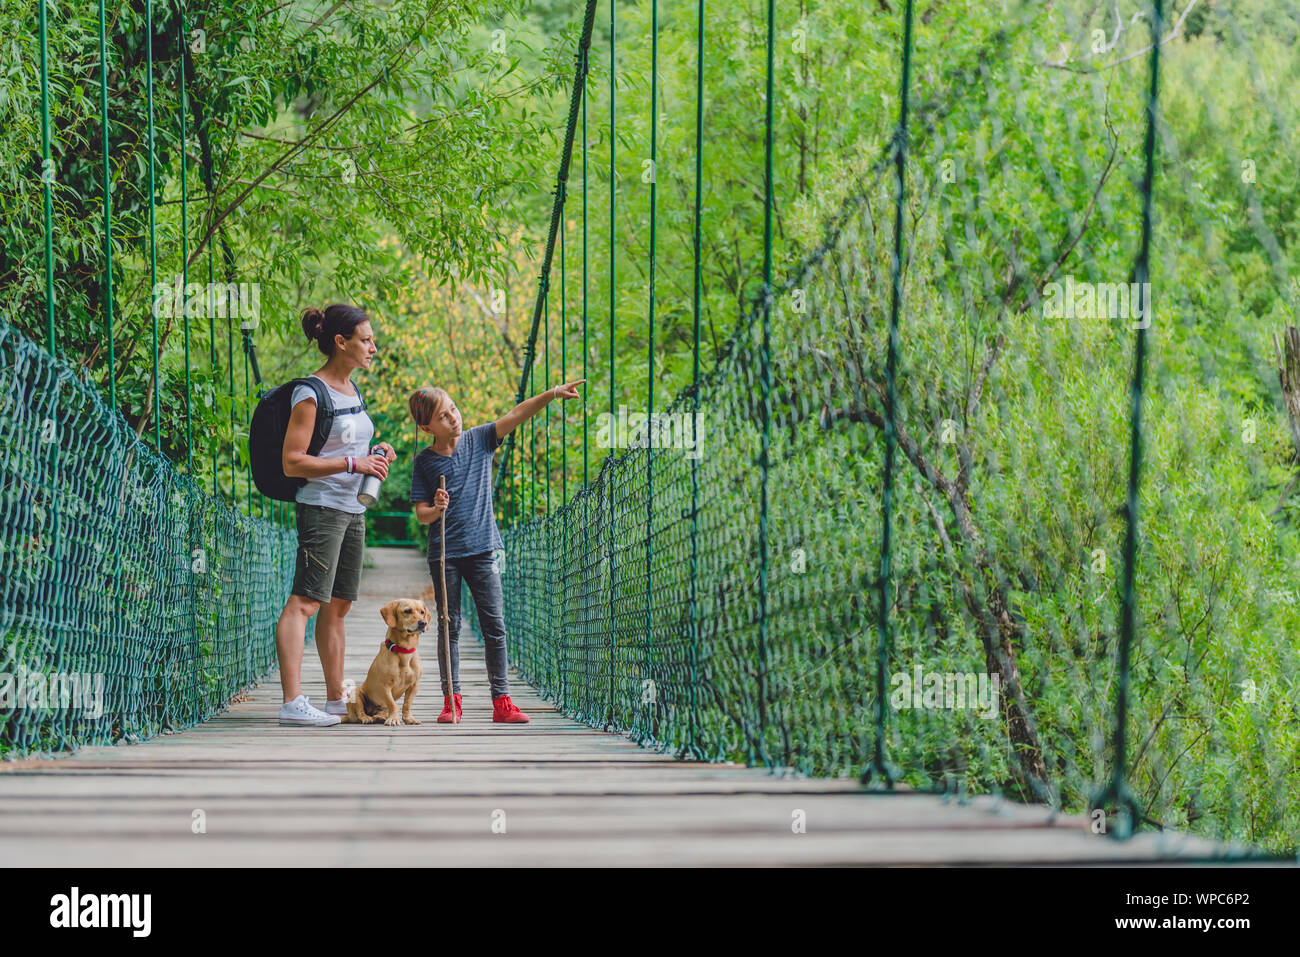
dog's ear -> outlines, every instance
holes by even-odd
[[[386,623],[391,627],[397,627],[396,611],[399,604],[399,600],[394,600],[382,607],[380,611],[381,616]]]

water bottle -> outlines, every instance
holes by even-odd
[[[382,481],[377,475],[365,474],[357,495],[358,502],[368,508],[377,501]],[[376,446],[369,450],[369,455],[380,455],[384,454],[382,449]]]

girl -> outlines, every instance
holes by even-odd
[[[461,710],[458,645],[462,580],[468,585],[476,605],[484,646],[495,723],[528,723],[530,719],[510,700],[507,670],[506,641],[500,571],[494,556],[503,545],[495,520],[492,501],[493,453],[506,437],[521,424],[542,411],[553,400],[579,399],[577,388],[585,379],[561,385],[524,401],[502,417],[464,432],[460,410],[442,388],[424,388],[409,397],[410,412],[419,429],[434,438],[432,443],[416,455],[410,494],[419,522],[430,525],[428,557],[432,579],[439,582],[442,553],[441,534],[435,534],[436,523],[446,516],[446,599],[450,633],[439,638],[439,663],[449,660],[450,674],[442,674],[444,708],[438,719],[441,724],[458,720]],[[446,490],[439,488],[439,476],[446,478]],[[440,609],[443,595],[437,597]]]

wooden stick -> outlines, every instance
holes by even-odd
[[[441,547],[440,552],[440,573],[442,597],[440,612],[440,644],[445,644],[446,649],[445,658],[446,662],[445,671],[447,678],[453,723],[459,723],[459,714],[456,707],[454,685],[454,677],[451,672],[450,661],[450,618],[448,612],[448,601],[445,570],[445,508],[440,518]],[[445,491],[445,475],[440,475],[440,490]]]

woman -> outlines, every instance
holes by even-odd
[[[368,316],[356,306],[333,304],[324,309],[307,309],[301,327],[328,359],[313,375],[327,386],[336,412],[328,438],[316,456],[307,453],[316,418],[316,393],[306,385],[297,385],[283,449],[283,473],[307,479],[297,493],[295,510],[298,535],[296,574],[290,596],[277,624],[276,641],[284,701],[280,713],[280,725],[320,727],[338,724],[346,710],[343,681],[345,641],[344,619],[358,595],[365,538],[364,507],[356,500],[363,474],[384,478],[396,454],[389,443],[375,443],[384,454],[369,455],[374,428],[350,379],[354,369],[368,369],[377,350]],[[307,620],[319,610],[314,636],[326,679],[326,711],[316,709],[302,692],[300,678]]]

